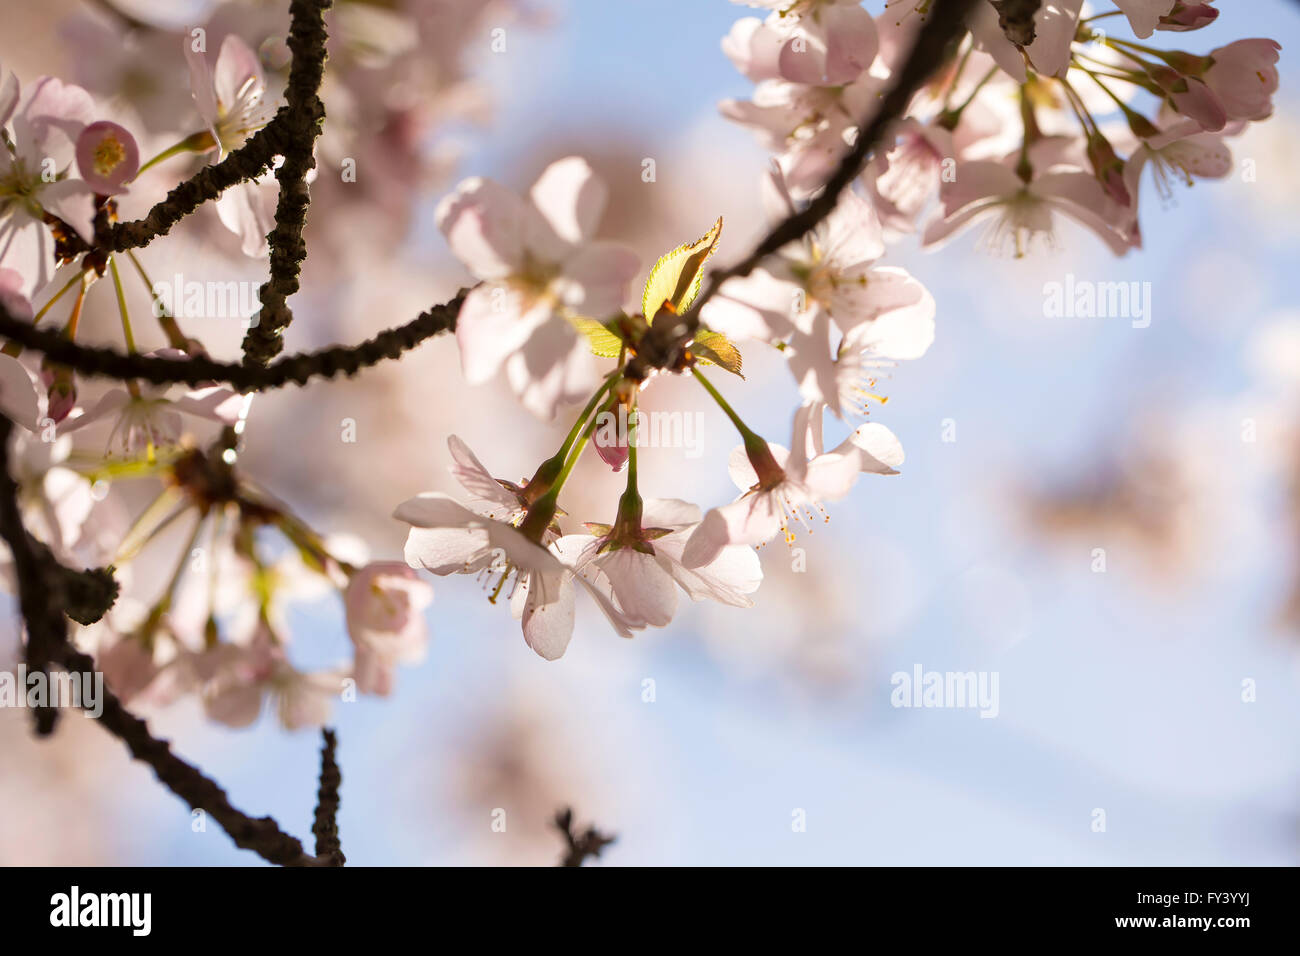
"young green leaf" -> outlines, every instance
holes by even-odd
[[[742,356],[736,346],[722,334],[707,330],[699,330],[690,349],[700,363],[718,366],[742,378]]]
[[[582,317],[576,317],[571,320],[578,331],[587,337],[592,353],[598,357],[607,358],[616,358],[621,354],[624,344],[623,340],[618,333],[596,320]]]
[[[667,301],[678,315],[687,310],[700,291],[705,263],[715,250],[720,236],[723,221],[720,216],[710,231],[699,240],[681,246],[659,259],[650,273],[645,286],[642,305],[647,321],[651,322]]]

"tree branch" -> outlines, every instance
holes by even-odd
[[[66,624],[60,606],[60,589],[48,563],[42,560],[22,521],[18,495],[19,488],[9,469],[9,443],[14,425],[7,417],[0,415],[0,534],[9,546],[15,570],[20,609],[26,625],[25,663],[30,672],[44,671],[48,676],[60,647],[66,644]],[[36,731],[41,737],[51,734],[57,725],[58,710],[48,701],[33,709]]]
[[[318,791],[318,800],[313,831],[316,841],[316,858],[331,865],[342,866],[346,859],[342,851],[338,833],[337,818],[340,802],[339,788],[341,783],[341,772],[335,758],[337,740],[335,732],[328,728],[322,728],[323,741],[321,755],[321,766]]]
[[[104,688],[96,701],[81,699],[82,708],[102,705],[99,724],[125,743],[133,757],[148,764],[162,783],[193,808],[211,815],[240,848],[251,850],[270,862],[281,865],[339,865],[343,860],[335,838],[330,855],[323,859],[305,853],[299,840],[283,832],[272,817],[252,818],[232,805],[221,786],[172,752],[168,743],[151,735],[145,722],[129,712],[115,694]],[[57,576],[59,567],[47,550],[38,549],[23,525],[18,502],[18,488],[9,469],[9,441],[14,425],[10,419],[0,414],[0,532],[13,555],[19,592],[19,604],[26,624],[28,667],[48,672],[57,664],[71,673],[91,674],[97,670],[93,658],[76,650],[67,639],[67,626],[59,607],[61,590]],[[332,791],[337,808],[338,767],[333,762],[333,734],[329,737],[329,768],[322,759],[321,802],[330,820],[327,797]],[[49,699],[46,706],[36,709],[37,733],[47,736],[54,728],[57,709]],[[320,826],[322,809],[318,809],[316,825]]]
[[[263,173],[277,154],[283,153],[285,146],[278,114],[268,125],[255,133],[239,148],[231,152],[221,162],[205,166],[189,179],[177,185],[141,219],[109,225],[96,236],[96,246],[108,251],[119,252],[146,246],[155,239],[168,233],[171,228],[202,205],[217,198],[226,190],[239,183],[253,180]]]
[[[290,0],[291,27],[287,43],[293,57],[286,89],[286,106],[275,119],[287,142],[283,162],[275,171],[279,187],[274,226],[268,238],[270,248],[269,279],[260,289],[261,309],[257,323],[248,330],[243,343],[246,364],[264,366],[283,349],[283,334],[293,317],[286,298],[298,290],[301,267],[307,255],[302,235],[310,202],[310,191],[305,178],[315,165],[314,144],[321,131],[326,111],[318,94],[323,79],[327,35],[323,16],[333,0]]]
[[[558,812],[553,821],[554,826],[560,831],[566,842],[566,851],[559,865],[563,867],[580,867],[588,857],[598,858],[605,847],[616,841],[616,836],[603,834],[593,824],[579,834],[574,828],[572,808],[566,807]]]
[[[183,384],[195,387],[214,382],[225,383],[242,392],[279,388],[291,384],[303,385],[310,379],[355,375],[359,370],[396,358],[434,336],[455,329],[457,317],[469,289],[462,289],[447,303],[433,307],[405,325],[390,329],[354,346],[335,346],[282,358],[265,367],[216,361],[201,355],[178,359],[124,353],[108,348],[78,345],[64,337],[61,333],[32,326],[31,322],[14,319],[0,303],[0,336],[45,354],[51,362],[66,366],[83,375],[112,378],[120,381],[134,379],[157,385]]]

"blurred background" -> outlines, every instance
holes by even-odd
[[[395,695],[336,706],[344,782],[339,823],[349,864],[549,864],[561,855],[549,818],[563,805],[618,836],[602,865],[724,864],[1295,864],[1300,861],[1300,320],[1294,280],[1300,217],[1300,96],[1287,65],[1300,36],[1300,5],[1280,0],[1223,1],[1221,19],[1186,44],[1199,51],[1245,36],[1273,36],[1284,46],[1276,115],[1232,143],[1238,174],[1178,191],[1165,209],[1148,193],[1144,250],[1117,261],[1093,236],[1067,226],[1057,251],[1017,261],[987,256],[969,233],[934,254],[904,240],[886,258],[919,276],[938,300],[937,340],[925,358],[899,366],[881,386],[890,402],[870,415],[897,433],[908,455],[899,477],[865,477],[813,536],[800,536],[805,571],[779,543],[762,550],[766,579],[751,611],[686,605],[671,626],[624,642],[581,603],[576,635],[564,659],[548,664],[525,647],[517,624],[469,578],[436,579],[428,659],[400,672]],[[717,115],[717,101],[751,92],[718,46],[745,8],[720,0],[533,0],[489,5],[458,40],[466,74],[440,87],[440,122],[407,133],[436,168],[420,185],[358,163],[365,207],[307,235],[313,256],[286,345],[291,351],[360,338],[408,319],[468,281],[433,225],[435,201],[465,175],[489,175],[522,192],[553,159],[586,155],[612,189],[601,233],[636,247],[644,264],[725,217],[720,261],[743,254],[764,226],[757,184],[767,156],[750,135]],[[253,402],[243,466],[319,529],[365,537],[376,556],[400,556],[404,529],[388,517],[395,504],[422,490],[452,491],[445,437],[460,434],[495,474],[520,479],[556,447],[566,424],[539,425],[498,386],[466,388],[447,337],[353,380],[267,394]],[[89,720],[69,716],[52,742],[34,741],[27,712],[0,708],[0,863],[251,865],[215,824],[195,833],[188,809]],[[212,725],[190,698],[148,714],[153,728],[226,787],[237,806],[308,837],[316,783],[318,734],[284,732],[269,714],[242,732]],[[118,22],[99,3],[6,4],[2,62],[28,82],[44,72],[83,82],[87,59],[118,49],[88,28]],[[703,455],[667,448],[641,454],[642,494],[718,504],[735,494],[724,464],[736,439],[726,420],[685,382],[655,386],[650,407],[704,411]],[[1044,286],[1070,275],[1086,280],[1150,282],[1151,320],[1044,317]],[[728,397],[752,426],[784,444],[798,391],[777,354],[746,350],[746,381],[726,382]],[[891,674],[983,670],[999,676],[999,712],[891,707]],[[209,256],[233,279],[259,280],[265,265],[239,257],[238,241],[201,216],[145,259],[156,279]],[[333,597],[291,609],[294,662],[323,667],[348,656],[340,601]],[[572,513],[608,521],[622,481],[588,460],[564,506]],[[217,354],[234,354],[243,329],[218,319],[195,327]],[[324,161],[313,194],[318,204],[353,202]],[[171,6],[178,24],[206,21],[209,4]],[[13,660],[15,608],[6,598],[4,660]],[[134,217],[162,193],[143,190],[122,203]],[[108,342],[116,314],[107,295],[97,320]],[[340,441],[342,420],[356,421],[357,442]],[[655,160],[656,181],[642,181],[643,160]]]

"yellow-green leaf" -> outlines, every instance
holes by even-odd
[[[616,358],[621,354],[624,344],[622,338],[618,334],[594,319],[578,317],[571,320],[578,331],[587,337],[592,353],[598,357],[607,358]]]
[[[742,356],[736,346],[720,333],[707,330],[699,330],[689,350],[696,355],[697,361],[707,364],[716,365],[743,378],[742,370]]]
[[[643,313],[651,323],[666,301],[678,315],[687,310],[700,291],[705,263],[716,249],[723,222],[720,216],[710,231],[699,240],[680,246],[658,260],[648,277],[643,294]]]

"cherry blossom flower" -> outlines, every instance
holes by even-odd
[[[1136,36],[1142,39],[1149,38],[1157,28],[1162,18],[1171,13],[1178,4],[1178,0],[1114,0],[1116,6],[1127,18]]]
[[[0,70],[0,128],[11,123],[12,135],[0,145],[0,265],[15,271],[25,280],[20,291],[29,298],[49,283],[54,265],[53,237],[43,220],[46,212],[58,217],[88,242],[93,235],[94,193],[85,182],[65,175],[74,157],[74,142],[95,108],[87,91],[47,76],[38,80],[20,109],[18,80]]]
[[[733,0],[773,11],[764,22],[751,17],[739,20],[723,43],[723,50],[743,74],[755,81],[778,78],[796,83],[820,86],[841,86],[854,80],[875,60],[878,44],[874,21],[857,0],[804,0],[768,2],[764,0]]]
[[[565,535],[556,544],[556,550],[579,576],[608,592],[616,606],[625,616],[650,626],[662,627],[670,622],[676,611],[678,586],[695,602],[706,598],[737,607],[752,607],[750,596],[762,582],[762,569],[756,553],[749,546],[724,546],[713,560],[697,568],[688,568],[682,561],[688,540],[702,519],[698,506],[677,499],[648,499],[644,503],[640,519],[641,528],[634,541],[621,541],[609,526],[588,525],[594,534]]]
[[[72,440],[65,436],[55,436],[53,424],[47,417],[45,396],[32,373],[15,358],[0,353],[0,411],[25,429],[11,436],[10,461],[25,525],[35,536],[50,546],[57,556],[66,557],[77,542],[94,505],[90,483],[80,474],[64,465],[72,452]]]
[[[188,35],[181,40],[190,71],[191,89],[196,107],[206,127],[219,160],[244,144],[251,135],[266,125],[275,114],[275,104],[267,99],[265,78],[256,54],[238,35],[230,34],[223,40],[214,66],[203,52],[196,51]],[[268,171],[256,181],[243,183],[224,191],[214,204],[222,225],[240,238],[243,254],[254,258],[266,255],[268,250],[266,237],[273,227],[273,202],[270,191],[272,173]]]
[[[108,438],[108,454],[118,450],[127,457],[142,452],[151,454],[158,449],[173,446],[181,437],[185,415],[232,426],[236,422],[244,397],[228,388],[215,386],[191,390],[176,398],[166,398],[169,388],[140,385],[133,391],[127,388],[113,388],[104,393],[92,408],[67,423],[62,432],[68,434],[93,424],[111,419],[115,422]],[[179,357],[179,350],[161,349],[149,354],[164,357]]]
[[[814,509],[820,510],[820,502],[837,500],[847,494],[862,471],[896,475],[894,464],[902,462],[901,446],[885,426],[874,423],[860,427],[829,453],[820,449],[820,408],[812,403],[802,406],[795,415],[791,449],[764,442],[759,448],[744,444],[733,451],[729,467],[732,479],[743,494],[732,503],[709,510],[686,543],[681,561],[688,568],[700,568],[713,562],[728,545],[761,545],[781,533],[788,544],[794,540],[794,524],[808,525]]]
[[[1000,22],[997,10],[989,3],[978,4],[972,14],[971,31],[976,47],[987,52],[1009,76],[1018,82],[1026,81],[1025,58],[1039,73],[1050,76],[1064,76],[1069,64],[1071,47],[1075,36],[1083,0],[1043,0],[1034,17],[1034,41],[1022,48],[1008,38]]]
[[[397,664],[418,662],[423,659],[429,635],[422,611],[433,601],[433,588],[405,564],[394,562],[371,562],[351,575],[344,593],[347,628],[355,647],[353,668],[359,691],[387,696],[391,691]]]
[[[275,113],[275,104],[266,98],[266,83],[258,56],[239,35],[231,34],[224,38],[214,64],[210,63],[205,53],[196,49],[188,36],[183,39],[183,47],[190,73],[192,93],[196,107],[210,134],[220,159],[244,144],[249,137],[268,123]]]
[[[955,153],[952,133],[943,127],[923,123],[914,117],[906,117],[895,126],[895,144],[891,150],[877,152],[861,179],[869,191],[878,216],[889,228],[902,232],[913,231],[918,216],[938,192],[945,160],[952,161]]]
[[[835,210],[808,237],[783,249],[778,259],[769,267],[756,269],[751,276],[729,280],[702,311],[702,318],[711,328],[733,337],[773,341],[787,338],[798,326],[807,327],[813,306],[823,306],[848,330],[891,308],[895,296],[881,297],[894,283],[872,267],[885,251],[879,222],[870,203],[851,192],[846,192]],[[765,180],[777,197],[778,210],[794,210],[782,176],[778,172]],[[920,296],[919,290],[903,298],[915,302]]]
[[[127,192],[126,184],[134,178],[139,168],[139,152],[135,139],[124,127],[109,121],[98,121],[85,127],[76,141],[76,156],[78,168],[85,182],[99,195],[113,195]]]
[[[308,673],[297,670],[289,663],[282,647],[268,628],[262,626],[247,645],[221,644],[203,654],[200,669],[203,681],[202,696],[205,713],[211,720],[233,727],[247,727],[257,720],[266,701],[270,701],[282,726],[289,730],[321,726],[328,721],[333,701],[343,690],[344,673],[332,671]]]
[[[1205,132],[1194,119],[1174,117],[1164,131],[1138,142],[1124,168],[1124,182],[1136,202],[1143,173],[1149,166],[1158,197],[1167,202],[1172,199],[1172,179],[1180,179],[1190,186],[1194,178],[1223,178],[1231,174],[1233,168],[1231,152],[1224,141],[1224,134]]]
[[[572,635],[574,616],[572,573],[553,552],[525,536],[514,526],[479,515],[445,494],[427,492],[405,501],[394,511],[394,517],[411,525],[405,548],[407,564],[440,575],[463,573],[481,575],[488,584],[496,583],[489,599],[494,602],[502,592],[507,593],[513,615],[521,620],[526,643],[542,657],[552,661],[562,655]]]
[[[1272,97],[1278,88],[1279,76],[1276,65],[1281,47],[1274,39],[1255,38],[1239,40],[1211,51],[1209,55],[1212,62],[1202,77],[1205,84],[1217,97],[1229,119],[1264,120],[1272,114]]]
[[[874,265],[885,250],[881,228],[871,203],[852,192],[846,192],[835,209],[809,237],[786,248],[772,265],[756,270],[751,276],[729,280],[700,313],[707,326],[731,337],[777,341],[788,340],[790,365],[806,400],[826,402],[837,416],[845,412],[842,397],[860,384],[863,352],[869,350],[882,360],[920,357],[933,339],[935,303],[926,289],[904,269]],[[767,180],[783,209],[794,209],[780,175]]]
[[[1046,172],[1027,182],[1008,166],[997,162],[982,161],[959,164],[954,182],[944,184],[941,194],[944,214],[929,224],[924,233],[924,245],[935,246],[945,242],[966,225],[985,218],[993,223],[984,240],[994,252],[1010,248],[1019,258],[1038,241],[1050,247],[1055,244],[1055,215],[1063,215],[1083,225],[1104,241],[1116,255],[1123,255],[1134,243],[1135,237],[1126,235],[1122,229],[1129,219],[1129,212],[1109,198],[1095,177],[1081,171]]]
[[[526,407],[541,418],[552,418],[560,404],[587,397],[598,380],[594,357],[569,318],[578,314],[603,319],[621,309],[638,264],[634,253],[617,244],[591,240],[608,192],[584,159],[571,157],[549,165],[532,189],[527,202],[493,181],[480,178],[466,180],[437,206],[437,222],[457,258],[483,283],[468,295],[460,312],[456,331],[465,378],[473,385],[488,381],[504,365],[510,386]]]

